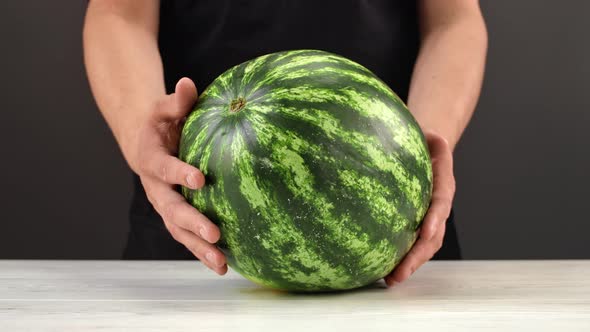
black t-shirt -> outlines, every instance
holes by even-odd
[[[167,90],[171,93],[177,81],[184,76],[192,78],[201,91],[216,77],[232,66],[264,54],[291,49],[319,49],[342,55],[363,65],[375,73],[405,100],[411,75],[419,45],[419,40],[415,1],[411,0],[211,0],[162,0],[159,43],[164,65]]]
[[[412,71],[419,47],[419,38],[416,1],[412,0],[161,0],[159,35],[159,47],[163,63],[166,89],[170,94],[180,78],[186,76],[192,79],[201,92],[219,75],[232,66],[261,55],[278,51],[296,49],[319,49],[342,55],[363,65],[371,70],[393,89],[402,99],[406,100]],[[124,257],[157,259],[188,258],[192,257],[184,247],[173,240],[163,226],[161,219],[147,200],[139,179],[135,175],[135,193],[130,212],[131,229]],[[445,239],[445,245],[453,250],[448,258],[459,258],[458,246],[455,239]],[[449,234],[454,237],[454,229],[448,229]]]

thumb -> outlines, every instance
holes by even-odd
[[[176,85],[174,96],[175,94],[177,118],[183,117],[187,115],[192,109],[198,97],[197,93],[197,89],[194,83],[191,79],[184,77],[179,80]]]
[[[165,97],[159,104],[159,118],[163,120],[173,121],[183,118],[190,113],[191,110],[197,99],[197,90],[195,85],[191,79],[184,77],[178,81],[175,87],[175,92]]]

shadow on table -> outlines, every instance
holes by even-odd
[[[359,288],[349,290],[345,290],[314,292],[291,292],[282,290],[278,290],[255,285],[251,287],[247,287],[239,290],[240,293],[249,297],[280,299],[300,299],[323,298],[333,298],[354,295],[358,293],[362,293],[381,292],[388,288],[383,281],[379,281]]]

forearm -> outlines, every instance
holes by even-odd
[[[131,147],[139,120],[152,111],[155,100],[165,94],[162,65],[157,44],[157,1],[142,1],[143,8],[133,8],[137,5],[124,5],[125,1],[114,1],[94,0],[89,2],[83,34],[85,64],[91,88],[98,106],[121,148],[128,162],[132,154]]]
[[[422,27],[422,42],[412,78],[407,105],[423,129],[436,132],[446,138],[451,148],[454,148],[471,117],[479,97],[484,70],[487,47],[487,34],[483,18],[476,13],[451,17]]]

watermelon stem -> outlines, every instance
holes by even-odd
[[[231,104],[230,105],[230,111],[234,113],[239,111],[245,107],[246,101],[243,97],[239,97],[236,99],[232,100]]]

